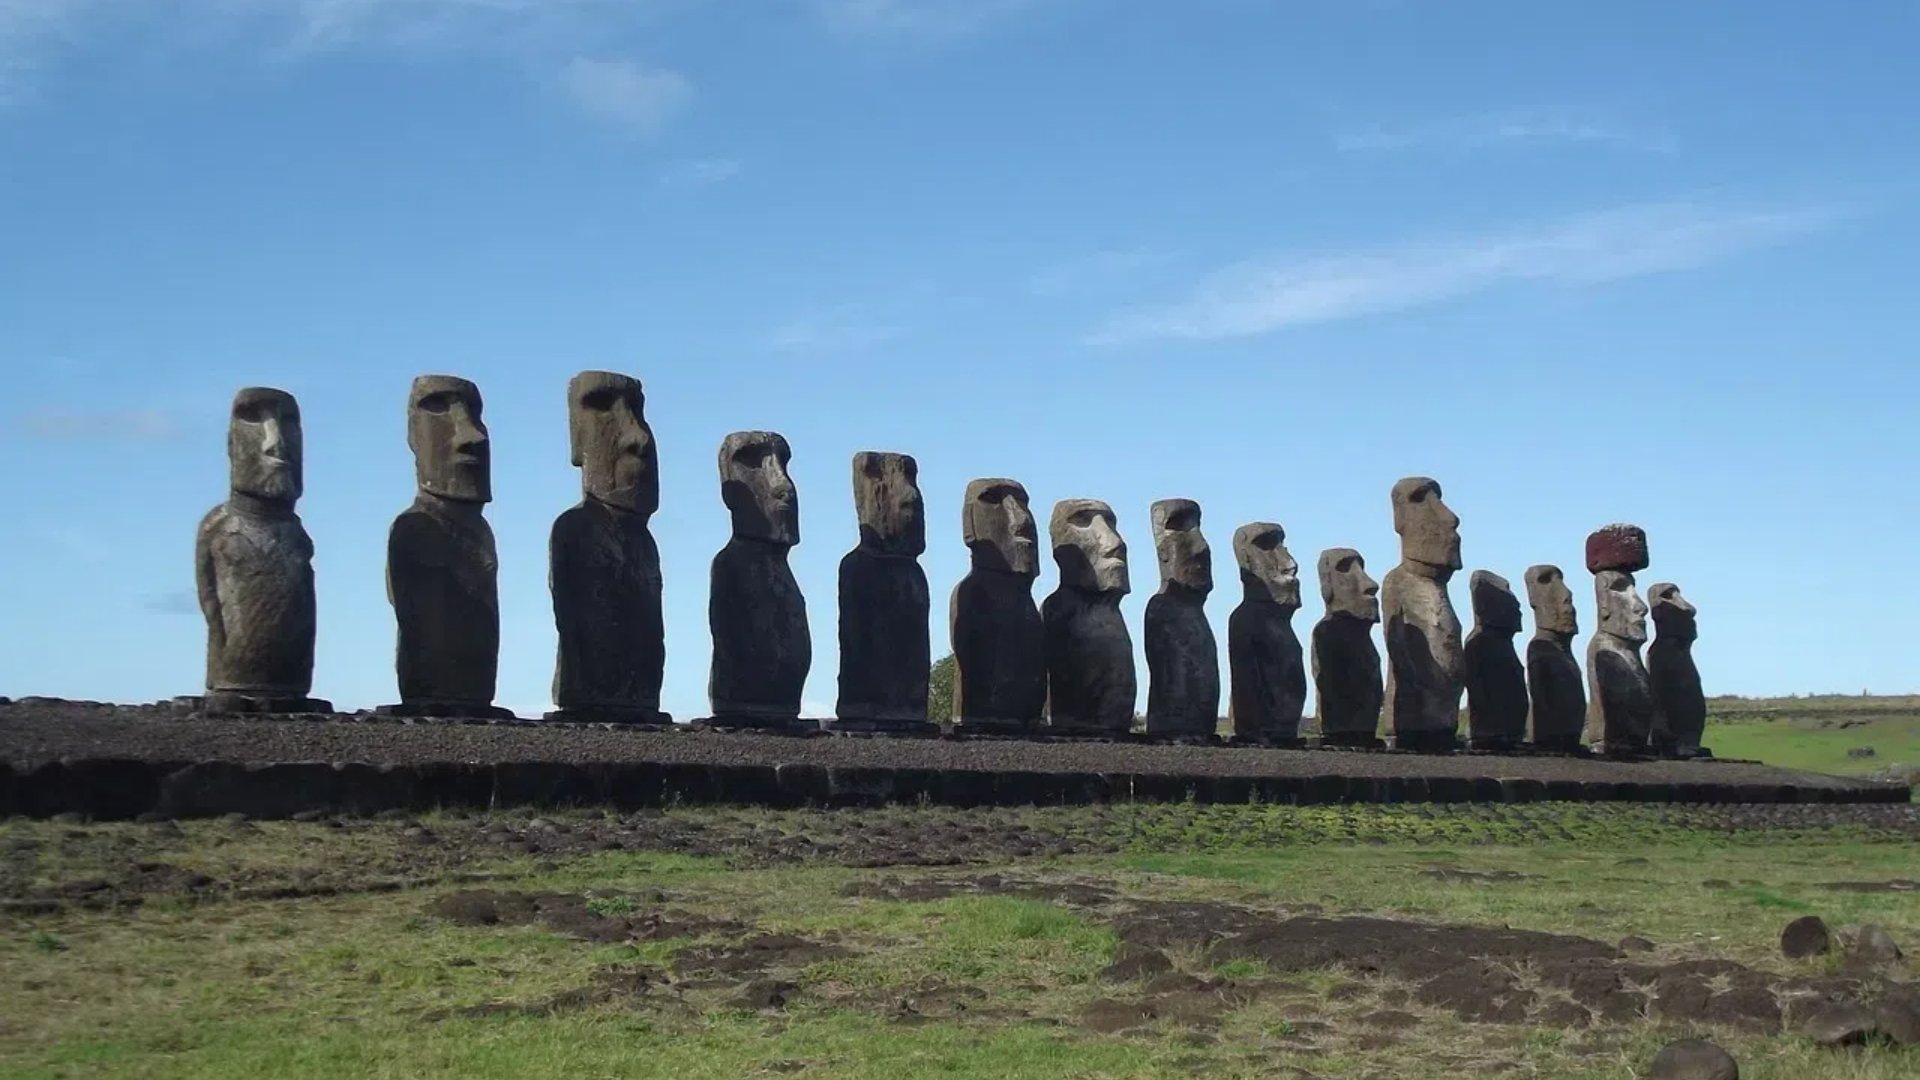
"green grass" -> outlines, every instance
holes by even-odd
[[[1878,921],[1911,949],[1920,942],[1920,894],[1827,891],[1821,883],[1912,877],[1917,846],[1840,828],[1791,834],[1703,832],[1650,808],[1535,806],[1476,811],[1435,808],[1142,807],[1108,809],[1106,821],[1129,838],[1122,854],[1004,861],[1001,865],[869,871],[820,864],[732,870],[721,860],[631,850],[539,859],[478,854],[461,865],[496,875],[487,889],[581,892],[601,915],[626,918],[659,907],[743,928],[614,943],[577,940],[538,926],[458,926],[427,913],[433,899],[464,885],[437,883],[291,900],[159,897],[136,909],[6,917],[0,933],[0,1076],[193,1078],[641,1076],[1024,1077],[1391,1076],[1425,1080],[1494,1073],[1620,1079],[1634,1074],[1669,1033],[1649,1024],[1581,1032],[1475,1025],[1406,1002],[1386,980],[1335,970],[1275,974],[1256,962],[1173,955],[1189,974],[1273,988],[1269,994],[1219,1003],[1213,1031],[1156,1020],[1142,1033],[1103,1036],[1081,1027],[1080,1016],[1103,999],[1147,992],[1099,978],[1118,950],[1110,922],[1141,902],[1206,900],[1274,914],[1312,910],[1579,933],[1606,941],[1632,933],[1652,938],[1660,961],[1719,956],[1782,973],[1776,934],[1788,919],[1811,911],[1842,927]],[[350,864],[370,883],[390,880],[397,825],[344,831],[286,823],[241,830],[191,825],[166,854],[173,863],[348,884]],[[1920,1073],[1920,1051],[1819,1054],[1793,1039],[1720,1032],[1751,1079],[1886,1080]],[[71,826],[0,821],[0,845],[38,845],[20,881],[106,875],[142,841],[144,825]],[[981,890],[917,901],[873,898],[874,883],[969,880],[990,872],[1030,884],[1094,886],[1112,897],[1085,907]],[[687,949],[727,949],[768,934],[796,935],[835,953],[718,977],[673,972]],[[859,827],[873,817],[795,812],[681,811],[686,817],[797,834]],[[482,1005],[533,1008],[638,972],[658,987],[640,995],[579,998],[552,1014],[460,1015]],[[983,811],[976,821],[1064,833],[1091,828],[1092,810]],[[747,978],[787,979],[803,989],[783,1012],[743,1012],[736,999]],[[1388,1007],[1415,1010],[1422,1024],[1400,1041],[1365,1045],[1359,1016]],[[884,821],[908,829],[952,810],[887,810]],[[1517,881],[1459,875],[1525,874]]]
[[[1910,714],[1850,717],[1858,726],[1821,728],[1816,726],[1824,720],[1831,723],[1849,722],[1817,711],[1744,714],[1724,719],[1711,716],[1702,742],[1720,757],[1755,760],[1778,766],[1840,775],[1861,775],[1880,772],[1893,765],[1920,766],[1920,706]],[[1876,752],[1871,758],[1850,757],[1848,751],[1868,746]]]

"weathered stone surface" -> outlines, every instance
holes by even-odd
[[[1848,940],[1846,954],[1849,960],[1868,967],[1896,964],[1902,960],[1903,953],[1897,942],[1885,928],[1877,924],[1864,924]]]
[[[1528,568],[1525,579],[1535,624],[1535,635],[1528,645],[1527,662],[1531,740],[1537,747],[1560,750],[1578,749],[1588,713],[1582,673],[1570,645],[1579,628],[1572,593],[1559,567],[1545,564]]]
[[[1149,682],[1146,725],[1149,735],[1181,737],[1210,737],[1216,732],[1220,691],[1217,642],[1203,606],[1213,587],[1211,550],[1201,531],[1201,509],[1195,501],[1169,498],[1152,503],[1151,520],[1161,579],[1160,588],[1147,604],[1144,623]]]
[[[1447,750],[1456,748],[1465,663],[1461,627],[1446,587],[1453,573],[1461,567],[1459,519],[1443,502],[1440,485],[1430,478],[1414,477],[1398,481],[1391,492],[1395,530],[1401,537],[1402,559],[1386,576],[1380,592],[1388,666],[1385,694],[1386,723],[1400,749]]]
[[[1586,566],[1592,575],[1611,570],[1633,575],[1645,569],[1650,565],[1647,535],[1640,527],[1628,524],[1612,524],[1601,528],[1590,534],[1586,542]]]
[[[489,436],[482,418],[483,403],[477,386],[464,378],[424,375],[414,381],[409,399],[408,443],[415,456],[418,493],[412,506],[396,518],[388,538],[387,589],[397,620],[396,668],[401,701],[386,710],[400,714],[495,716],[510,715],[490,705],[495,694],[499,638],[498,563],[493,532],[482,514],[491,497]]]
[[[1906,1046],[1920,1046],[1920,987],[1908,985],[1886,987],[1873,1009],[1875,1025],[1879,1033],[1897,1045]]]
[[[1649,591],[1649,601],[1656,634],[1647,651],[1646,663],[1650,682],[1660,713],[1665,721],[1665,732],[1672,751],[1685,758],[1706,755],[1701,743],[1706,719],[1706,704],[1702,683],[1691,649],[1697,637],[1696,608],[1682,596],[1678,585],[1658,582]]]
[[[230,487],[228,500],[208,513],[197,528],[194,571],[199,602],[208,627],[205,712],[331,712],[329,703],[309,698],[316,636],[316,600],[312,564],[313,544],[294,508],[303,491],[303,434],[298,404],[290,394],[277,389],[253,387],[239,390],[231,408],[228,444]]]
[[[657,448],[645,414],[645,395],[639,380],[617,373],[590,371],[576,375],[567,389],[572,464],[581,469],[583,501],[558,517],[551,532],[549,581],[558,639],[551,720],[667,724],[672,719],[659,708],[665,653],[661,560],[648,524],[659,505]]]
[[[1781,936],[1781,953],[1788,959],[1804,959],[1829,953],[1832,947],[1832,936],[1826,923],[1818,916],[1805,916],[1790,922],[1784,929]]]
[[[1117,531],[1115,514],[1107,503],[1090,499],[1069,499],[1055,504],[1050,524],[1050,535],[1061,583],[1042,605],[1049,694],[1049,730],[1057,734],[1114,735],[1130,731],[1138,692],[1131,639],[1118,605],[1130,589],[1126,546]]]
[[[1384,695],[1380,655],[1372,637],[1374,625],[1380,621],[1379,585],[1367,574],[1361,553],[1349,548],[1336,548],[1321,552],[1317,569],[1326,613],[1312,632],[1312,665],[1322,740],[1328,744],[1346,746],[1376,746]]]
[[[1830,1001],[1815,1005],[1795,1025],[1796,1032],[1819,1046],[1834,1047],[1865,1043],[1878,1029],[1873,1011],[1853,1001]]]
[[[1650,1064],[1647,1076],[1650,1080],[1739,1080],[1739,1070],[1736,1060],[1722,1048],[1711,1042],[1700,1039],[1686,1039],[1668,1045],[1659,1052]]]
[[[1233,547],[1243,589],[1243,599],[1230,616],[1228,627],[1231,686],[1229,713],[1235,740],[1288,743],[1298,739],[1306,695],[1306,670],[1302,646],[1291,623],[1302,602],[1297,562],[1284,545],[1285,534],[1280,524],[1259,522],[1241,526],[1234,534]]]
[[[1646,640],[1647,605],[1639,598],[1632,574],[1604,569],[1594,577],[1600,626],[1588,646],[1587,665],[1589,688],[1587,738],[1596,748],[1615,755],[1646,754],[1659,726],[1658,707],[1640,651]]]
[[[1487,571],[1475,571],[1470,578],[1470,595],[1475,624],[1463,647],[1470,744],[1477,749],[1503,750],[1512,748],[1525,739],[1528,714],[1526,675],[1513,643],[1521,628],[1520,605],[1505,578]]]
[[[858,545],[842,559],[839,572],[839,696],[831,728],[916,732],[937,731],[927,717],[930,652],[929,625],[930,601],[927,579],[916,558],[925,550],[924,510],[914,458],[900,453],[864,452],[854,454],[852,474],[860,536]]]
[[[804,598],[788,563],[790,549],[799,542],[797,494],[786,468],[792,455],[786,439],[773,432],[751,431],[727,435],[718,454],[723,500],[731,512],[733,536],[713,560],[709,612],[713,649],[709,686],[713,724],[720,726],[787,728],[797,726],[802,693],[811,662],[811,642]]]
[[[1031,591],[1040,566],[1037,532],[1025,487],[1007,478],[981,478],[968,483],[963,511],[963,538],[970,552],[971,567],[950,597],[949,628],[956,669],[953,714],[958,731],[1022,732],[1038,726],[1047,698],[1046,633]]]

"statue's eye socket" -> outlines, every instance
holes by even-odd
[[[1272,551],[1280,545],[1280,535],[1275,532],[1269,531],[1258,534],[1254,537],[1252,542],[1254,546],[1263,551]]]
[[[621,396],[618,392],[610,389],[601,389],[588,392],[582,399],[582,403],[585,408],[596,411],[610,411]]]
[[[451,397],[443,393],[432,393],[422,397],[417,403],[417,407],[421,412],[438,415],[447,413],[451,407]]]

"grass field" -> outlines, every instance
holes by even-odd
[[[1920,1048],[1819,1049],[1786,1033],[1772,1008],[1837,978],[1836,960],[1783,961],[1776,936],[1789,918],[1817,912],[1839,928],[1872,921],[1920,947],[1920,893],[1897,883],[1920,875],[1920,823],[1907,808],[1775,808],[1749,815],[1650,807],[1536,804],[1504,807],[1099,807],[967,812],[930,808],[827,812],[695,810],[628,816],[522,814],[365,822],[120,824],[0,823],[0,1074],[11,1077],[416,1078],[843,1076],[852,1077],[1634,1077],[1665,1039],[1705,1032],[1736,1051],[1746,1078],[1882,1080],[1920,1075]],[[922,838],[930,866],[865,866],[874,836]],[[1621,956],[1612,946],[1628,934],[1647,938],[1650,951]]]
[[[1775,765],[1838,774],[1861,775],[1885,772],[1891,767],[1904,766],[1920,774],[1920,697],[1875,697],[1828,695],[1771,699],[1717,698],[1710,700],[1705,745],[1721,757],[1758,760]],[[1849,752],[1871,747],[1873,756],[1850,756]]]

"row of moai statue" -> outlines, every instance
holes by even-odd
[[[1329,746],[1378,747],[1383,726],[1402,749],[1457,749],[1463,692],[1471,747],[1517,749],[1577,750],[1583,737],[1609,752],[1698,754],[1705,704],[1691,656],[1695,611],[1670,584],[1652,588],[1659,638],[1643,664],[1647,612],[1632,575],[1648,565],[1645,533],[1612,525],[1587,541],[1601,622],[1588,650],[1587,691],[1569,645],[1578,630],[1571,593],[1558,567],[1534,566],[1525,577],[1537,628],[1523,667],[1514,647],[1521,609],[1505,579],[1476,570],[1470,586],[1476,628],[1464,640],[1446,586],[1461,565],[1459,523],[1433,479],[1409,478],[1391,492],[1402,559],[1378,586],[1355,549],[1323,551],[1317,569],[1326,612],[1310,636],[1320,738]],[[1122,736],[1133,728],[1137,688],[1132,639],[1118,606],[1130,589],[1127,551],[1108,503],[1078,498],[1055,504],[1049,529],[1060,585],[1038,606],[1031,593],[1040,568],[1035,523],[1023,485],[1000,477],[968,484],[962,522],[972,567],[952,592],[949,623],[956,668],[952,718],[957,731],[1004,735]],[[657,458],[640,382],[622,374],[586,371],[568,384],[570,446],[584,494],[552,527],[549,580],[559,644],[549,719],[660,726],[665,647],[660,558],[648,522],[659,506]],[[419,494],[390,530],[386,587],[398,622],[398,702],[379,711],[410,716],[509,717],[494,702],[499,636],[497,553],[483,510],[491,498],[489,440],[477,386],[454,376],[423,376],[412,384],[407,429]],[[310,697],[316,621],[311,543],[294,509],[303,487],[299,405],[285,391],[249,387],[235,396],[229,433],[231,493],[199,526],[195,576],[208,630],[206,713],[325,712],[331,705]],[[726,437],[717,462],[733,535],[711,564],[709,726],[795,731],[812,655],[805,600],[787,561],[800,525],[786,439],[754,430]],[[930,651],[923,503],[913,457],[862,451],[852,461],[860,541],[840,562],[840,685],[832,730],[924,734],[939,730],[928,718]],[[1298,567],[1279,524],[1259,521],[1236,529],[1232,544],[1244,595],[1228,621],[1229,719],[1236,742],[1295,745],[1303,734],[1308,662],[1291,622],[1302,603]],[[1145,609],[1149,735],[1201,741],[1215,736],[1221,696],[1217,641],[1203,608],[1214,581],[1198,503],[1168,498],[1150,512],[1162,584]],[[1384,618],[1386,679],[1372,631]]]

